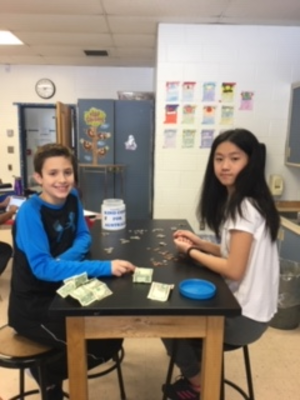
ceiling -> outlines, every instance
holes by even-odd
[[[156,51],[157,29],[159,23],[205,24],[266,25],[300,26],[300,0],[138,0],[0,0],[0,30],[8,30],[15,34],[26,45],[22,46],[0,46],[0,64],[91,66],[154,67],[156,62]],[[83,50],[107,50],[109,56],[105,57],[86,56]]]

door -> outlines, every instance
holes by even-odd
[[[56,102],[56,142],[71,148],[75,147],[72,141],[72,116],[71,107],[68,106],[60,102]]]
[[[24,168],[23,173],[24,171],[24,188],[30,188],[35,187],[36,183],[33,177],[34,173],[34,167],[33,163],[34,155],[39,146],[56,141],[55,112],[55,108],[36,108],[26,107],[24,110],[24,125],[23,129],[24,135],[22,139],[24,140],[24,148],[22,145],[22,154],[24,162],[23,164]]]
[[[67,106],[61,103],[57,106],[54,104],[48,104],[14,103],[18,108],[19,130],[20,152],[20,169],[24,188],[29,188],[36,185],[33,176],[34,171],[33,162],[34,154],[38,147],[50,142],[59,142],[70,146],[75,149],[75,156],[76,154],[76,109],[74,105]],[[60,132],[60,142],[58,139],[57,128]]]

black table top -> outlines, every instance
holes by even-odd
[[[146,299],[151,285],[139,283],[135,285],[132,281],[132,275],[125,275],[119,278],[114,277],[108,278],[98,278],[109,286],[113,294],[86,307],[82,307],[77,301],[69,297],[64,299],[57,295],[50,308],[51,315],[70,316],[149,316],[155,316],[168,315],[172,316],[189,315],[195,315],[236,316],[241,314],[240,306],[224,281],[222,277],[195,263],[185,257],[179,256],[173,243],[172,236],[175,229],[191,229],[186,220],[153,220],[143,220],[127,221],[126,229],[117,231],[102,231],[100,221],[96,221],[91,231],[93,241],[91,248],[91,259],[109,260],[114,259],[122,259],[130,261],[138,267],[153,268],[153,281],[175,285],[168,300],[163,302]],[[215,284],[217,289],[214,297],[208,300],[193,300],[183,297],[179,292],[178,286],[181,280],[195,278],[208,280]],[[107,254],[105,249],[113,247],[112,254]],[[122,244],[120,239],[126,239],[130,242]],[[154,267],[155,262],[162,263]],[[169,260],[169,256],[174,258]]]

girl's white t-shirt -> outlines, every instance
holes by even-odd
[[[262,322],[269,322],[277,310],[278,290],[280,269],[279,271],[279,256],[276,242],[272,242],[269,232],[266,230],[265,219],[251,203],[247,198],[242,204],[243,219],[238,213],[235,222],[231,219],[226,220],[223,227],[221,239],[221,257],[228,258],[231,234],[230,231],[235,230],[252,233],[253,239],[249,258],[244,277],[239,281],[235,281],[227,279],[226,281],[242,308],[242,315],[254,320]]]

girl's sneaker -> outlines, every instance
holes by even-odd
[[[182,377],[172,384],[168,385],[163,385],[162,389],[164,393],[168,398],[170,400],[200,400],[200,393],[195,390],[191,384],[186,378]]]

